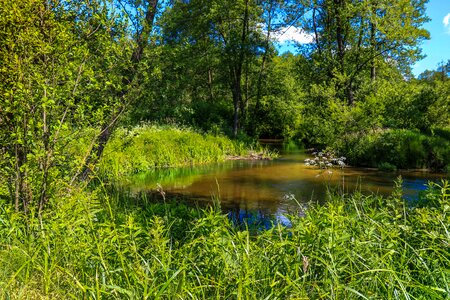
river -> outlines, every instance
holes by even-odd
[[[287,213],[297,213],[303,204],[310,202],[322,202],[326,201],[327,190],[332,190],[338,193],[351,193],[358,190],[365,194],[374,193],[387,196],[392,191],[395,179],[400,175],[402,176],[405,199],[412,199],[417,198],[419,192],[425,189],[428,181],[444,178],[446,174],[432,173],[425,171],[409,171],[383,172],[373,169],[346,167],[342,169],[319,170],[305,165],[304,159],[312,157],[301,151],[281,152],[280,158],[272,160],[243,160],[227,161],[223,163],[159,170],[151,172],[138,174],[127,180],[126,187],[131,193],[151,192],[155,190],[158,184],[163,188],[167,195],[178,196],[191,201],[206,203],[212,203],[214,199],[219,199],[223,211],[228,213],[238,220],[254,215],[256,219],[275,218],[282,222],[286,221],[284,217]]]

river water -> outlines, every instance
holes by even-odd
[[[381,172],[377,170],[347,167],[343,169],[318,170],[317,168],[305,166],[304,159],[312,157],[301,151],[282,152],[280,158],[273,160],[247,160],[227,161],[222,163],[171,169],[165,169],[136,175],[131,178],[126,185],[131,193],[138,193],[155,191],[158,183],[168,195],[176,195],[191,201],[206,203],[213,203],[213,198],[219,199],[223,210],[239,220],[253,216],[259,220],[268,217],[277,219],[283,223],[285,213],[298,212],[302,204],[310,201],[319,202],[325,201],[327,190],[332,190],[339,193],[351,193],[357,190],[367,194],[374,193],[387,196],[392,191],[395,179],[401,174],[405,198],[410,199],[417,198],[419,192],[425,189],[429,180],[437,181],[446,175],[420,171]]]

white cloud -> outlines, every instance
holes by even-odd
[[[447,28],[449,33],[450,33],[450,13],[448,13],[443,19],[443,23],[446,28]]]
[[[274,37],[278,42],[282,43],[290,41],[293,41],[301,44],[305,44],[312,43],[314,39],[313,35],[310,34],[304,31],[303,29],[292,26],[288,27],[285,27],[281,28],[276,32],[274,33]]]
[[[443,23],[446,27],[449,26],[450,22],[450,13],[449,13],[444,17],[443,22]]]

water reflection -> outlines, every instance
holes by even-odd
[[[280,212],[273,214],[269,214],[264,210],[249,210],[239,208],[235,209],[228,209],[227,213],[228,217],[233,223],[236,226],[243,229],[252,229],[261,230],[268,229],[272,227],[277,224],[280,224],[284,226],[290,227],[291,223],[289,219],[285,216],[285,213]]]
[[[220,198],[222,209],[230,214],[230,218],[238,222],[258,220],[262,222],[262,227],[272,222],[286,222],[285,213],[299,212],[299,205],[310,201],[319,202],[325,201],[327,190],[333,190],[343,193],[350,193],[359,190],[364,193],[373,193],[387,195],[392,191],[393,181],[401,174],[403,178],[403,186],[406,199],[414,199],[421,190],[425,189],[428,180],[437,180],[445,175],[426,172],[404,172],[386,173],[371,169],[351,168],[346,168],[342,170],[322,171],[304,165],[303,161],[308,155],[302,152],[285,153],[280,159],[269,161],[228,161],[224,163],[175,169],[160,170],[143,174],[139,174],[128,179],[124,185],[133,193],[148,192],[154,190],[158,182],[163,187],[167,195],[174,194],[205,203],[210,203],[213,197]]]

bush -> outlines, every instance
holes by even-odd
[[[378,164],[378,169],[382,171],[392,172],[397,170],[397,167],[396,166],[386,162],[385,162]]]
[[[374,132],[366,135],[360,136],[354,134],[345,136],[345,143],[341,143],[340,152],[345,153],[351,165],[376,167],[382,164],[387,164],[401,168],[431,168],[437,170],[442,170],[446,165],[450,163],[450,140],[436,136],[429,136],[416,131],[395,129],[397,130],[386,130]]]

